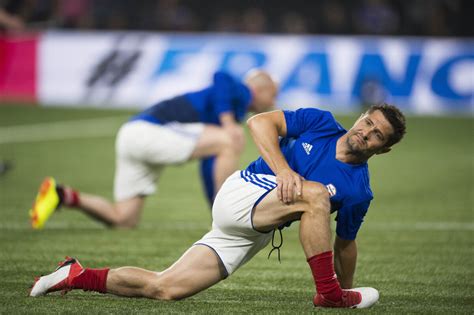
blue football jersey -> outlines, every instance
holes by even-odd
[[[134,120],[140,119],[159,124],[164,124],[170,122],[179,122],[186,123],[199,122],[220,125],[219,115],[223,113],[228,112],[233,113],[236,121],[239,122],[244,119],[252,98],[251,93],[248,87],[228,74],[223,72],[218,72],[213,76],[213,84],[201,90],[180,95],[168,100],[162,101],[148,108],[131,119]]]
[[[357,164],[347,164],[336,159],[336,141],[347,132],[334,118],[330,112],[320,110],[312,108],[307,108],[294,111],[284,111],[287,129],[287,136],[280,139],[280,148],[290,167],[307,180],[318,182],[326,186],[331,196],[331,212],[337,211],[337,223],[336,232],[339,237],[348,240],[354,240],[373,197],[369,182],[369,173],[367,163]],[[266,163],[261,157],[249,165],[247,170],[253,173],[262,174],[274,174]]]

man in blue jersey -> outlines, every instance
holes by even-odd
[[[49,217],[61,205],[79,209],[111,227],[133,227],[137,225],[146,196],[155,192],[157,180],[165,165],[178,164],[194,159],[200,159],[202,179],[210,206],[212,204],[215,194],[227,177],[237,169],[238,161],[244,147],[244,133],[240,123],[248,112],[260,113],[273,108],[278,87],[268,73],[260,70],[249,71],[243,83],[222,72],[217,72],[214,76],[212,85],[202,90],[181,95],[169,100],[162,101],[138,114],[120,128],[116,141],[116,168],[114,186],[114,204],[101,197],[79,192],[66,186],[58,185],[52,177],[46,178],[41,185],[31,212],[31,220],[33,228],[42,228]]]
[[[392,146],[401,140],[405,132],[405,117],[395,106],[384,104],[373,106],[357,120],[348,132],[328,112],[315,109],[302,109],[295,111],[275,111],[254,116],[248,122],[254,140],[262,156],[251,164],[246,170],[237,171],[226,180],[217,194],[213,207],[213,223],[211,231],[195,244],[175,263],[163,272],[153,272],[133,267],[124,267],[116,269],[84,269],[74,258],[67,258],[55,272],[36,281],[29,295],[38,296],[52,291],[78,289],[91,290],[123,296],[137,296],[165,300],[185,298],[210,287],[234,272],[268,244],[272,238],[272,231],[280,230],[294,221],[300,220],[300,240],[315,282],[317,292],[313,300],[314,306],[325,307],[363,308],[373,305],[379,298],[378,290],[371,288],[352,288],[357,256],[356,236],[373,197],[370,189],[367,160],[374,155],[389,152]],[[337,227],[334,245],[332,241],[329,219],[331,212],[336,212]]]

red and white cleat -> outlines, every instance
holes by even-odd
[[[349,308],[367,308],[371,306],[377,302],[379,298],[379,293],[376,289],[369,287],[361,287],[347,290],[343,290],[343,294],[341,300],[337,302],[327,299],[321,294],[316,294],[313,300],[314,306],[319,307]]]
[[[82,273],[84,269],[79,262],[74,258],[66,257],[66,259],[58,264],[58,266],[54,272],[48,275],[39,277],[35,279],[35,282],[31,288],[29,295],[33,297],[44,295],[51,292],[58,291],[62,291],[65,293],[72,289],[71,284],[72,279],[73,279]]]

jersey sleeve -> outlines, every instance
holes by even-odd
[[[334,119],[330,113],[326,111],[321,110],[314,108],[304,108],[294,111],[283,111],[285,117],[287,130],[287,137],[296,137],[309,130],[318,130],[331,123]]]
[[[366,201],[350,206],[342,207],[338,212],[336,219],[337,222],[336,227],[336,234],[341,238],[347,240],[354,240],[366,214],[370,205],[370,201]]]
[[[214,76],[213,81],[213,85],[212,100],[217,118],[221,114],[232,110],[231,102],[233,93],[233,89],[235,84],[234,79],[229,75],[223,72],[217,72]]]

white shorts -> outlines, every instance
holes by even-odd
[[[227,276],[231,274],[248,261],[258,252],[268,244],[272,237],[272,232],[264,233],[255,230],[252,221],[252,215],[254,207],[272,190],[277,186],[275,176],[259,174],[255,174],[245,171],[236,171],[225,181],[216,196],[213,206],[212,213],[213,219],[212,230],[205,235],[197,242],[193,245],[205,245],[214,250],[222,262],[227,272]]]
[[[189,159],[204,128],[204,124],[200,123],[171,123],[164,125],[156,124],[141,120],[136,120],[124,124],[120,129],[117,135],[116,142],[116,166],[114,186],[114,195],[117,202],[141,195],[148,195],[154,193],[156,189],[156,182],[161,171],[165,165],[183,163]]]

